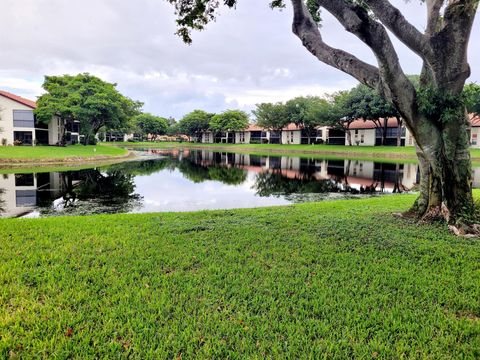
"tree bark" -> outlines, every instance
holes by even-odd
[[[387,0],[365,0],[363,5],[347,0],[316,0],[319,6],[330,13],[344,26],[345,30],[355,35],[373,51],[378,64],[378,68],[363,62],[347,52],[329,47],[322,39],[319,27],[310,14],[303,0],[291,0],[294,12],[293,31],[301,40],[304,46],[321,61],[349,74],[367,86],[378,89],[383,96],[394,104],[416,142],[421,176],[419,196],[412,209],[413,214],[425,220],[442,219],[456,226],[472,223],[475,215],[472,192],[471,165],[467,132],[469,125],[467,115],[460,98],[465,82],[471,73],[467,58],[467,50],[473,22],[479,4],[478,0],[427,0],[428,19],[426,31],[422,34],[404,18],[402,14]],[[402,69],[395,49],[388,34],[387,28],[423,60],[424,64],[420,81],[422,91],[432,91],[439,96],[420,98],[426,94],[417,91]],[[444,96],[459,102],[457,107],[444,100]],[[425,109],[424,104],[434,109],[435,115]]]
[[[468,119],[465,113],[462,119],[446,124],[441,131],[431,132],[427,129],[433,124],[438,125],[438,121],[424,121],[426,130],[431,135],[427,136],[420,136],[417,142],[417,153],[420,169],[420,180],[419,195],[411,211],[421,218],[428,221],[442,219],[450,223],[462,223],[470,221],[474,211],[474,205],[472,193],[471,164],[469,149],[469,140],[467,135]]]

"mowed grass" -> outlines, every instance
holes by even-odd
[[[305,204],[283,207],[190,213],[174,213],[33,219],[9,219],[0,221],[0,358],[90,358],[181,359],[244,358],[407,359],[475,359],[480,357],[480,241],[453,237],[440,225],[419,226],[393,217],[390,213],[407,209],[415,199],[410,194],[367,199]]]
[[[368,159],[381,159],[382,161],[396,159],[404,159],[417,160],[415,148],[411,146],[400,147],[392,146],[354,146],[332,145],[306,145],[284,144],[211,144],[180,142],[117,142],[113,143],[105,143],[105,145],[114,145],[134,147],[183,148],[199,148],[224,150],[232,152],[246,152],[256,154],[267,154],[278,153],[287,155],[298,156],[303,153],[313,155],[317,154],[322,155],[329,154],[342,155],[343,158]],[[480,149],[472,149],[469,150],[473,159],[480,160]]]
[[[126,150],[121,148],[108,146],[96,145],[95,146],[91,145],[86,146],[80,145],[65,146],[67,147],[45,146],[4,146],[0,147],[0,161],[3,159],[40,159],[44,160],[49,159],[86,158],[93,158],[103,156],[121,156],[126,154]]]

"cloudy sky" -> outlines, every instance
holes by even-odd
[[[211,24],[206,31],[194,34],[194,44],[185,46],[175,34],[175,20],[172,7],[163,0],[0,0],[0,88],[33,99],[42,93],[41,85],[44,75],[73,74],[81,72],[89,72],[111,82],[115,82],[122,93],[145,103],[144,109],[157,115],[179,117],[196,108],[216,112],[231,108],[252,109],[255,103],[270,101],[284,101],[299,95],[320,95],[354,86],[356,81],[344,74],[319,62],[303,48],[300,42],[291,32],[291,8],[281,11],[268,9],[267,0],[240,0],[236,10],[223,9],[216,23]],[[357,39],[344,31],[334,19],[324,14],[323,32],[325,40],[333,46],[341,47],[372,63],[374,59],[370,51]],[[425,9],[415,1],[392,0],[420,30],[424,29]],[[480,51],[473,46],[480,38],[480,20],[476,20],[472,36],[469,58],[472,69],[471,81],[480,82]],[[396,41],[403,66],[407,73],[418,73],[420,66],[417,56]]]

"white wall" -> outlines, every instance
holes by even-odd
[[[248,144],[250,141],[250,133],[249,131],[246,131],[242,132],[235,132],[235,143],[237,144],[241,144],[243,143]],[[244,139],[241,142],[241,134],[243,134]]]
[[[0,127],[2,131],[0,131],[0,145],[3,138],[7,139],[7,145],[13,145],[14,137],[14,131],[19,131],[32,132],[32,140],[35,144],[35,128],[14,128],[13,123],[13,110],[29,110],[33,111],[33,109],[27,106],[0,95]]]
[[[470,139],[470,143],[472,148],[480,148],[480,127],[473,127],[471,128]]]
[[[61,119],[56,116],[52,118],[52,119],[48,125],[48,130],[49,134],[48,137],[49,141],[49,145],[54,145],[58,143],[61,139],[61,131],[60,131],[63,126],[63,124],[61,124]]]
[[[301,144],[301,131],[299,130],[292,130],[294,131],[284,130],[286,131],[282,131],[282,144]]]
[[[406,128],[405,135],[405,146],[415,146],[415,141],[413,137],[413,136],[408,129],[409,128]]]
[[[357,146],[355,145],[362,146],[375,146],[375,129],[352,129],[350,130],[349,130],[351,135],[352,145]],[[348,136],[346,136],[345,139],[345,145],[349,145],[348,140]]]
[[[213,133],[209,132],[206,132],[202,133],[202,143],[213,143]]]
[[[322,130],[322,134],[321,139],[322,139],[324,144],[326,144],[327,143],[329,127],[328,126],[324,126],[324,127],[319,128],[319,130]]]
[[[33,209],[33,206],[17,206],[17,190],[22,190],[37,191],[37,180],[35,175],[34,178],[34,185],[30,186],[15,186],[15,174],[0,174],[0,189],[4,189],[4,193],[0,195],[0,199],[3,201],[2,206],[5,212],[0,213],[0,217],[4,216],[9,217],[14,217],[30,211]]]

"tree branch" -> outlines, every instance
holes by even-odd
[[[427,10],[427,20],[426,35],[429,36],[436,32],[440,28],[441,24],[441,18],[440,11],[443,5],[444,0],[426,0]]]
[[[304,46],[315,56],[321,61],[342,71],[354,77],[363,84],[373,88],[377,88],[380,81],[378,68],[360,60],[353,55],[342,50],[333,48],[327,45],[323,40],[317,24],[312,18],[308,10],[305,5],[303,0],[292,0],[294,15],[292,27],[293,31],[301,40]]]
[[[372,19],[364,8],[360,6],[344,0],[317,0],[318,4],[332,14],[344,27],[349,32],[355,35],[367,45],[374,53],[378,61],[382,88],[384,96],[392,101],[405,119],[413,126],[414,110],[413,106],[416,94],[415,88],[403,72],[395,49],[384,26],[378,22]]]
[[[440,88],[448,88],[454,93],[460,93],[463,89],[464,84],[466,80],[470,75],[470,67],[467,60],[467,50],[473,23],[478,6],[478,0],[449,0],[444,12],[443,20],[441,26],[431,36],[430,41],[435,52],[437,61],[431,64],[436,76],[437,84]]]
[[[363,0],[369,7],[380,21],[401,41],[408,47],[423,59],[430,59],[434,56],[427,37],[422,34],[418,29],[409,22],[406,19],[400,11],[387,0]]]

